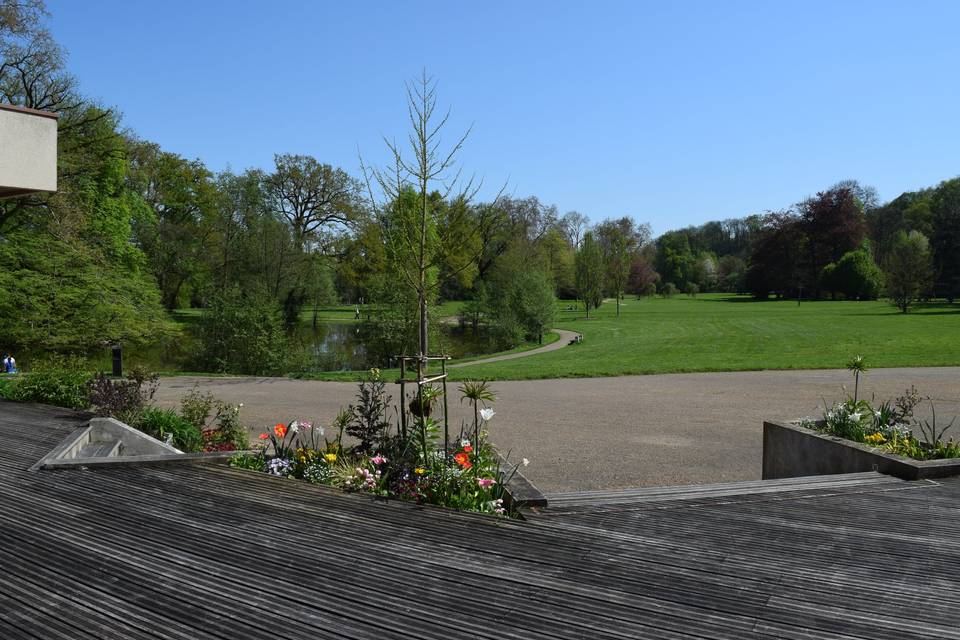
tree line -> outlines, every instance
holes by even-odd
[[[89,351],[110,343],[153,343],[177,335],[170,312],[182,308],[207,309],[199,355],[222,370],[251,370],[260,361],[282,367],[283,333],[303,322],[317,323],[321,308],[338,302],[363,305],[362,329],[376,357],[415,352],[421,337],[417,313],[444,300],[466,300],[459,321],[501,349],[539,338],[555,319],[557,298],[579,301],[588,314],[610,297],[618,304],[623,296],[721,291],[767,296],[866,298],[887,295],[905,311],[917,298],[954,295],[960,290],[960,178],[880,204],[873,189],[845,181],[785,210],[670,231],[654,239],[649,226],[622,215],[595,223],[578,211],[564,213],[535,197],[498,196],[479,202],[471,183],[455,193],[404,181],[372,180],[366,168],[355,174],[307,155],[277,154],[270,168],[214,172],[198,160],[186,159],[124,129],[116,112],[85,96],[65,65],[65,54],[46,28],[47,13],[41,0],[0,0],[0,101],[59,113],[58,193],[0,200],[0,314],[6,348]],[[231,330],[234,325],[250,327],[264,337],[257,351],[235,362],[244,333]]]

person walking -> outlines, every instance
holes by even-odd
[[[8,356],[7,361],[5,365],[5,369],[6,373],[11,374],[16,373],[16,361],[12,354]]]

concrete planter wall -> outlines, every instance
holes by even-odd
[[[827,435],[798,426],[774,422],[764,422],[762,479],[769,479],[875,471],[910,480],[960,475],[960,459],[918,461],[887,453],[866,445]]]

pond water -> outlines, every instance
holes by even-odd
[[[292,348],[299,371],[307,372],[365,370],[374,366],[385,367],[386,363],[374,361],[368,354],[368,349],[359,330],[360,324],[348,322],[328,322],[314,327],[309,323],[305,323],[297,328],[291,337]],[[190,331],[184,331],[181,335],[165,344],[155,344],[138,348],[130,347],[124,350],[124,368],[141,365],[152,371],[199,371],[192,357],[196,350],[195,339]],[[484,355],[493,351],[488,341],[458,327],[445,325],[438,328],[431,344],[431,352],[446,354],[456,358]],[[110,371],[110,352],[105,349],[101,352],[89,354],[93,363],[99,370]]]
[[[386,366],[385,363],[372,361],[360,331],[359,323],[325,323],[315,327],[304,325],[298,328],[293,337],[309,355],[312,362],[308,365],[311,371],[364,370],[374,366]],[[441,325],[430,352],[447,354],[455,358],[460,358],[486,354],[492,351],[489,342],[457,327]]]

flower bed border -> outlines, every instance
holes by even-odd
[[[778,422],[765,421],[763,432],[763,452],[762,479],[770,479],[876,471],[908,480],[954,476],[960,475],[960,458],[920,461],[885,452],[873,447],[795,425]]]

